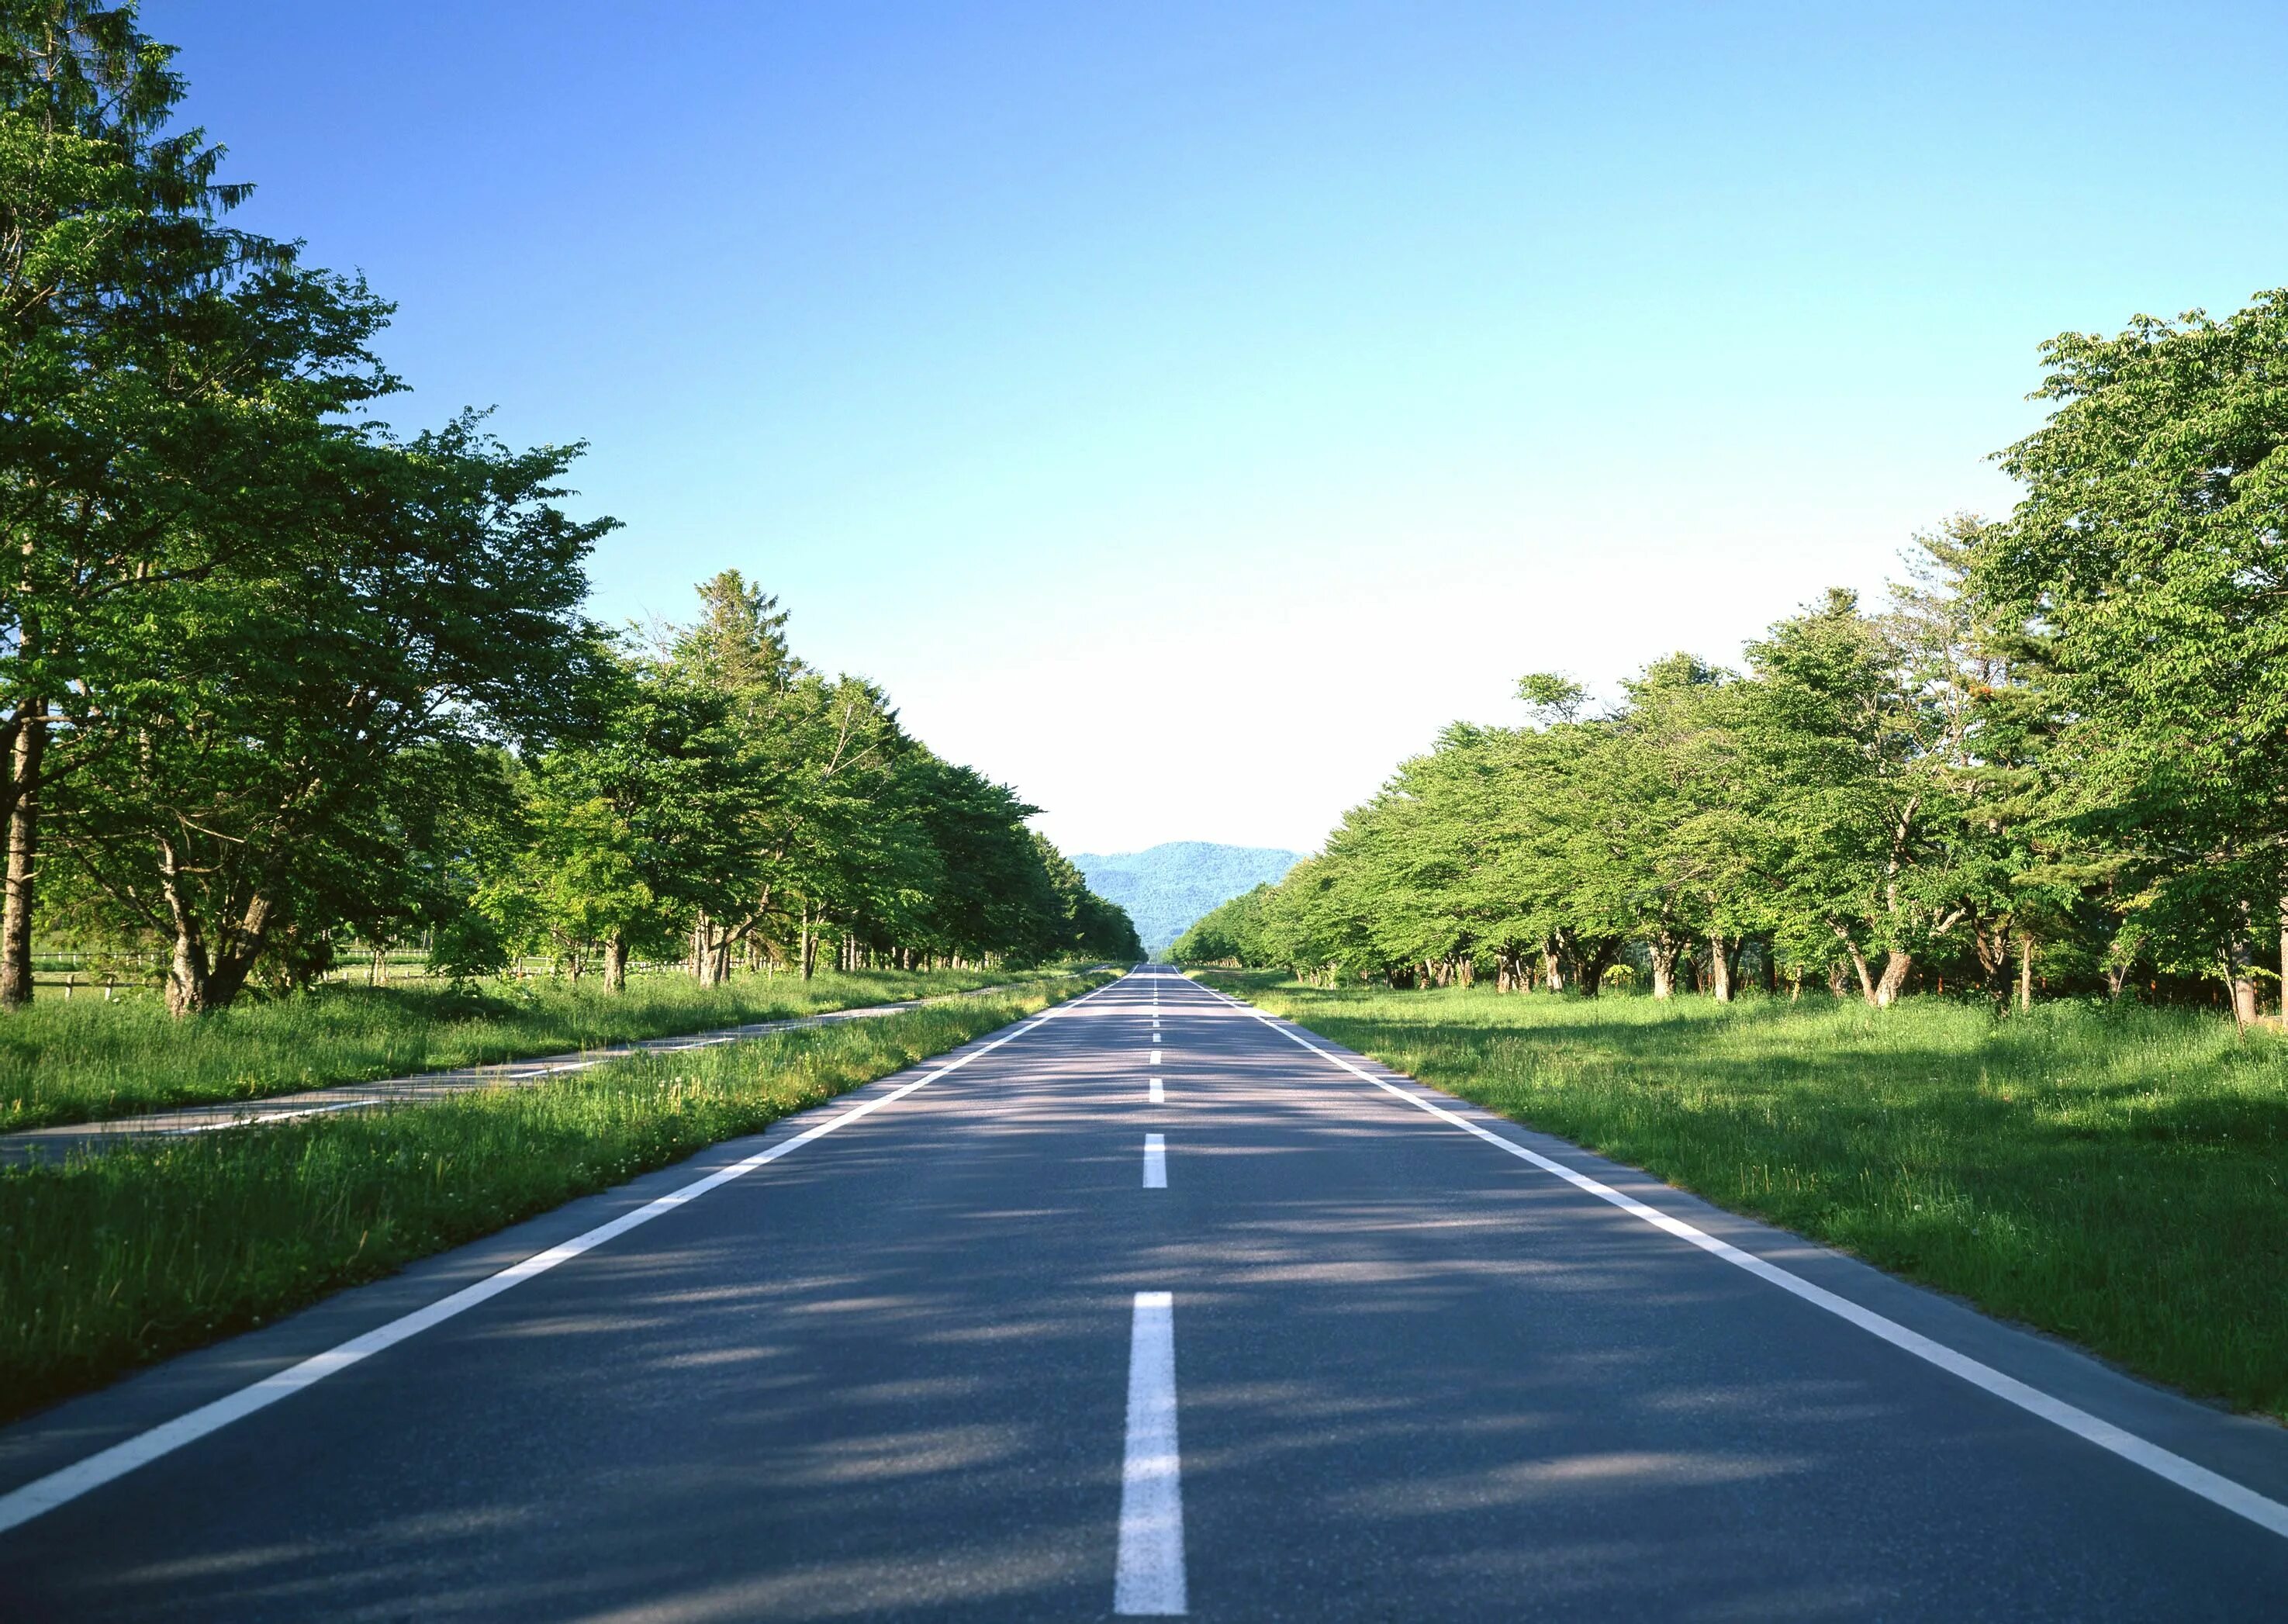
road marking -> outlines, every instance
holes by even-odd
[[[1155,1047],[1150,1050],[1149,1064],[1154,1066],[1157,1066],[1161,1062],[1161,1050],[1158,1047]]]
[[[1148,1093],[1148,1102],[1156,1105],[1164,1103],[1164,1099],[1162,1079],[1156,1074],[1149,1080]]]
[[[2205,1467],[1838,1295],[1395,1085],[1309,1042],[1252,1007],[1213,993],[1300,1047],[1443,1121],[1450,1123],[1699,1248],[2005,1401],[2276,1534],[2288,1538],[2288,1507]]]
[[[1167,1184],[1164,1135],[1148,1134],[1145,1139],[1142,1177],[1142,1187],[1148,1189],[1164,1189]]]
[[[0,1496],[0,1533],[12,1529],[459,1314],[790,1153],[922,1089],[1110,987],[1117,982],[1076,998],[924,1075],[766,1149],[403,1316]]]
[[[1171,1292],[1138,1292],[1134,1299],[1114,1606],[1116,1615],[1180,1616],[1188,1611]]]

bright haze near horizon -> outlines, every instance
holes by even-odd
[[[312,263],[362,272],[401,308],[382,351],[414,388],[388,415],[415,427],[474,403],[512,442],[587,440],[576,507],[625,521],[593,559],[594,612],[610,620],[685,614],[697,579],[735,566],[782,597],[799,654],[882,682],[918,737],[1020,788],[1066,851],[1124,852],[1185,837],[1304,850],[1451,718],[1513,723],[1518,674],[1558,669],[1598,687],[1679,646],[1728,661],[1763,627],[1833,583],[1878,592],[1914,529],[2012,499],[1988,456],[2038,423],[2038,341],[2202,305],[2221,313],[2288,279],[2288,217],[2250,186],[2284,145],[2279,75],[2288,12],[2276,5],[2066,6],[1396,6],[339,5],[150,0],[146,26],[181,47],[189,110],[259,189],[240,222],[306,241]]]

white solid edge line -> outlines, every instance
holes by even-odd
[[[2161,1446],[1841,1296],[1391,1083],[1310,1042],[1252,1007],[1212,989],[1204,989],[1323,1059],[1425,1112],[1485,1141],[1662,1230],[1812,1304],[1903,1351],[2277,1535],[2288,1538],[2288,1507]]]
[[[1164,1135],[1148,1133],[1145,1137],[1142,1169],[1142,1187],[1148,1189],[1166,1189],[1166,1166]]]
[[[1096,996],[1116,982],[1069,1001],[928,1073],[802,1132],[433,1303],[0,1496],[0,1533],[12,1529],[150,1462],[551,1270],[909,1095],[1032,1030],[1055,1014]]]
[[[1113,1611],[1119,1615],[1174,1616],[1188,1611],[1172,1327],[1172,1294],[1164,1291],[1135,1293]]]

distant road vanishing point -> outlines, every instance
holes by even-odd
[[[0,1614],[12,1619],[1069,1619],[1190,1614],[1219,1619],[2255,1619],[2288,1608],[2288,1433],[2146,1387],[2083,1356],[1439,1094],[1166,971],[1147,970],[775,1127],[0,1432]]]

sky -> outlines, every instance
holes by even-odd
[[[781,597],[805,658],[883,683],[918,737],[1019,788],[1066,851],[1116,852],[1184,838],[1306,849],[1451,719],[1517,723],[1516,677],[1558,669],[1599,690],[1679,647],[1720,661],[1831,584],[1878,594],[1916,530],[2013,500],[1990,455],[2039,424],[2040,341],[2201,305],[2223,313],[2288,280],[2278,158],[2288,147],[2288,7],[2271,5],[1246,4],[506,4],[145,0],[146,28],[180,48],[187,110],[258,189],[238,222],[305,242],[311,263],[361,273],[400,309],[381,351],[413,388],[389,412],[410,429],[473,404],[513,443],[586,441],[575,508],[623,521],[592,558],[592,613],[609,621],[686,615],[695,581],[735,567]]]

